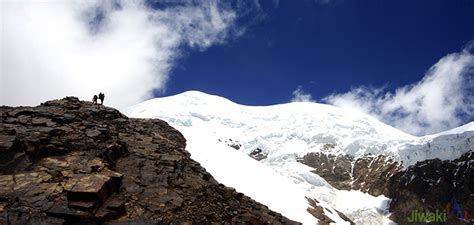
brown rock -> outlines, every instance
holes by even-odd
[[[0,174],[8,174],[12,173],[22,166],[21,163],[25,158],[25,154],[22,150],[24,147],[23,143],[17,139],[16,135],[2,135],[0,132]]]
[[[319,223],[317,224],[324,225],[329,225],[330,223],[334,223],[334,221],[327,216],[324,211],[323,207],[319,206],[318,204],[319,202],[315,199],[307,198],[308,202],[310,207],[308,207],[307,211],[319,220]]]
[[[0,107],[0,113],[3,124],[0,128],[0,224],[169,224],[173,223],[182,224],[231,224],[233,219],[271,224],[296,224],[255,201],[215,181],[209,173],[196,162],[191,159],[189,152],[185,151],[186,141],[182,134],[161,120],[129,119],[114,109],[81,101],[73,96],[64,99],[45,102],[37,107]]]
[[[95,174],[91,174],[89,175],[79,175],[74,178],[68,180],[64,187],[67,192],[67,197],[69,201],[80,200],[85,200],[105,202],[109,195],[111,194],[107,187],[109,182],[111,182],[111,178],[103,175]]]
[[[68,221],[78,221],[89,222],[93,220],[94,218],[92,214],[88,212],[83,211],[68,207],[68,205],[63,202],[58,202],[52,207],[48,210],[46,212],[47,215],[51,217],[59,218],[64,219]]]
[[[7,198],[12,192],[13,194],[14,189],[13,189],[15,184],[14,181],[13,175],[0,175],[0,198]]]
[[[401,164],[385,156],[380,155],[378,156],[368,155],[355,159],[348,155],[336,155],[325,153],[323,150],[330,147],[324,145],[322,151],[323,152],[309,153],[298,161],[315,169],[313,172],[322,177],[335,188],[345,190],[360,190],[375,196],[387,193],[390,178],[401,170],[402,166]]]
[[[35,117],[36,118],[32,118],[32,125],[39,126],[44,126],[53,127],[56,123],[51,120],[52,119],[47,118]]]
[[[102,133],[99,130],[95,129],[90,129],[86,131],[86,134],[88,137],[95,138],[99,137]]]
[[[96,201],[82,201],[76,200],[78,201],[70,200],[68,202],[68,207],[78,209],[84,211],[93,212],[97,207],[99,203]]]

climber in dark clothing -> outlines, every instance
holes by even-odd
[[[456,218],[457,217],[459,219],[464,219],[464,215],[459,202],[456,198],[453,198],[451,204],[452,208],[452,212]]]
[[[105,98],[105,94],[101,92],[100,94],[99,92],[99,96],[98,96],[101,101],[101,105],[102,105]]]
[[[93,104],[97,104],[97,102],[98,96],[96,95],[94,95],[92,100]]]

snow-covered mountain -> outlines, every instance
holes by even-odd
[[[318,205],[314,211],[320,211],[336,224],[349,224],[344,218],[343,214],[358,224],[379,224],[391,222],[387,219],[390,200],[382,195],[375,197],[357,190],[373,193],[384,193],[382,189],[373,191],[367,186],[386,181],[371,181],[367,174],[361,175],[361,167],[367,167],[370,173],[372,164],[376,163],[380,171],[374,175],[389,171],[391,175],[420,161],[432,159],[453,160],[474,149],[474,123],[437,134],[420,137],[410,135],[383,123],[368,115],[324,104],[301,102],[267,106],[246,106],[237,104],[224,98],[195,91],[190,91],[175,96],[153,99],[125,109],[125,113],[130,117],[163,119],[182,132],[188,141],[187,149],[195,160],[201,163],[217,180],[246,194],[288,217],[306,224],[313,224],[319,220],[307,211],[308,199],[316,199]],[[331,175],[337,175],[338,180],[329,179]],[[341,174],[348,176],[339,180]]]

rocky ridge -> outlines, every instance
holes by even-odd
[[[233,189],[220,184],[185,151],[186,140],[179,132],[163,121],[155,119],[132,119],[128,118],[115,109],[78,100],[74,97],[67,97],[61,100],[48,101],[36,107],[0,107],[0,224],[192,224],[212,223],[229,224],[245,223],[250,224],[297,224]]]

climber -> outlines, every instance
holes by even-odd
[[[93,104],[97,104],[97,102],[98,96],[96,95],[94,95],[92,100]]]
[[[101,101],[101,105],[102,105],[105,98],[105,94],[101,92],[100,94],[99,92],[99,98]]]
[[[451,203],[452,211],[452,212],[456,218],[460,219],[464,219],[464,215],[459,202],[456,198],[453,198]]]

